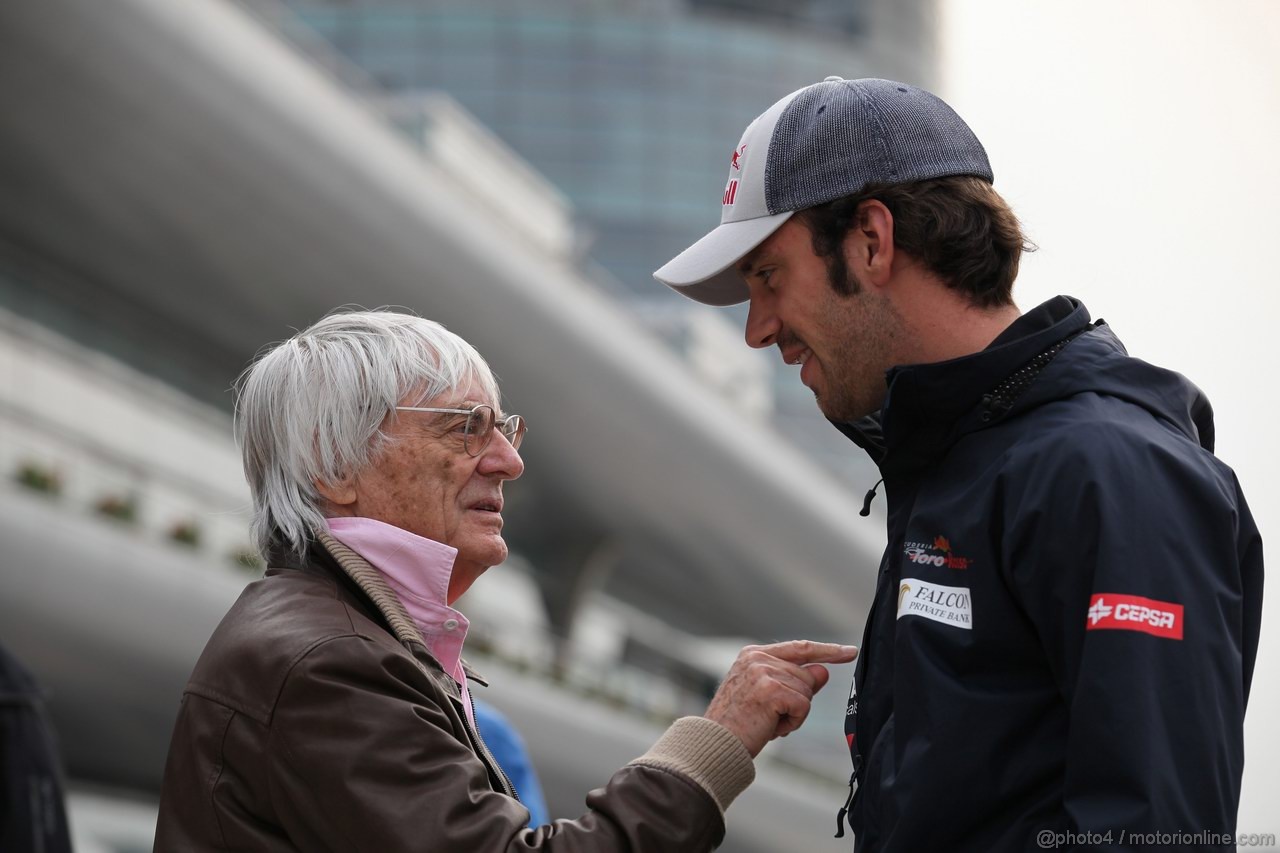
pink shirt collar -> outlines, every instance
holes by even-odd
[[[474,725],[468,688],[461,662],[461,651],[469,626],[467,617],[447,604],[447,591],[457,552],[455,548],[373,519],[359,517],[327,518],[330,531],[334,537],[361,556],[384,577],[421,633],[426,648],[461,687],[464,709]]]

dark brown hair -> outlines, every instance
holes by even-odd
[[[858,292],[858,283],[850,277],[842,248],[847,234],[858,224],[858,205],[870,199],[880,200],[892,213],[894,246],[914,258],[949,287],[968,296],[976,307],[994,307],[1012,304],[1011,290],[1023,251],[1034,251],[1036,247],[1025,239],[1018,220],[1002,197],[984,179],[968,176],[953,176],[895,185],[873,185],[856,194],[797,212],[794,216],[810,230],[814,252],[826,260],[832,285],[838,292],[847,295]]]

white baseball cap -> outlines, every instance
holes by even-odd
[[[748,287],[735,266],[742,258],[775,232],[794,212],[858,193],[871,184],[897,184],[953,175],[974,175],[991,182],[993,178],[984,148],[961,118],[939,98],[917,87],[881,79],[845,80],[839,77],[829,77],[781,99],[748,125],[733,153],[723,197],[721,224],[654,273],[655,279],[696,301],[721,307],[747,301]]]

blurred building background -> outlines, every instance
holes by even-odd
[[[875,478],[771,357],[742,346],[739,315],[705,309],[667,293],[648,274],[715,224],[728,154],[746,123],[775,99],[830,74],[891,76],[936,88],[931,1],[612,0],[446,3],[229,0],[19,0],[0,6],[0,517],[6,549],[0,560],[0,640],[43,679],[73,785],[72,815],[81,850],[148,850],[156,794],[181,685],[214,624],[261,565],[246,541],[247,495],[230,435],[231,382],[258,349],[342,304],[401,305],[443,322],[477,345],[497,369],[512,409],[530,417],[526,476],[508,488],[509,559],[464,599],[477,665],[497,676],[490,698],[526,732],[555,816],[577,816],[584,793],[645,747],[667,718],[700,710],[740,643],[796,636],[859,638],[881,544],[880,523],[856,518],[862,492]],[[850,668],[843,668],[803,732],[767,749],[760,780],[732,812],[726,850],[844,849],[826,839],[848,772],[840,725]],[[570,733],[590,748],[563,750]]]
[[[723,190],[723,170],[708,165],[725,163],[744,126],[769,100],[834,73],[851,77],[878,75],[934,83],[932,2],[865,0],[806,0],[790,3],[761,0],[559,0],[406,3],[401,0],[285,0],[297,19],[365,73],[404,110],[406,128],[413,134],[413,104],[426,93],[445,91],[569,198],[581,236],[578,251],[602,265],[638,300],[657,301],[663,292],[653,287],[654,259],[673,256],[719,221],[715,201]]]
[[[334,71],[420,147],[437,146],[432,119],[444,93],[565,196],[571,228],[558,235],[587,277],[623,302],[642,323],[673,346],[700,378],[750,416],[769,421],[841,479],[866,479],[873,468],[817,414],[810,394],[772,353],[753,352],[740,344],[745,307],[725,311],[692,304],[653,281],[652,271],[716,225],[729,155],[746,124],[776,98],[833,74],[846,77],[880,76],[938,89],[936,0],[576,0],[412,2],[401,0],[238,0],[309,57]],[[501,204],[511,218],[540,222],[539,210],[510,197]]]

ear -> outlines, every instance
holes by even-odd
[[[895,252],[893,215],[883,203],[874,198],[861,203],[857,210],[857,222],[846,235],[844,249],[849,270],[856,280],[865,286],[879,288],[886,286],[892,277]]]
[[[355,477],[351,475],[345,475],[337,479],[329,482],[316,481],[314,485],[317,491],[335,513],[345,515],[344,510],[356,503],[358,496]]]

